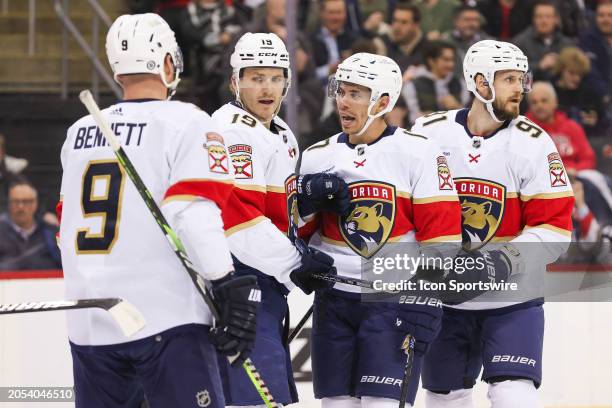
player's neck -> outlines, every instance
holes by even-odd
[[[363,144],[369,144],[377,140],[383,133],[387,126],[386,122],[381,118],[376,118],[370,125],[363,134],[358,136],[355,134],[349,134],[349,142],[354,145]]]
[[[494,120],[489,113],[484,104],[478,100],[475,100],[468,114],[467,121],[467,127],[472,135],[485,136],[493,133],[503,125],[503,122],[501,123]]]
[[[157,79],[146,79],[140,80],[136,83],[124,87],[123,98],[124,100],[147,99],[151,99],[166,100],[168,92],[166,87]]]

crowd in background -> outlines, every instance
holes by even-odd
[[[297,131],[301,149],[341,131],[333,100],[326,97],[327,80],[341,61],[356,52],[370,52],[389,56],[397,62],[403,72],[404,86],[396,107],[386,118],[389,123],[409,128],[416,118],[425,114],[470,106],[472,96],[467,91],[461,68],[464,55],[471,44],[484,39],[497,39],[514,43],[526,54],[536,82],[533,90],[523,102],[522,112],[549,133],[561,154],[577,195],[575,217],[576,239],[596,239],[612,222],[611,168],[601,163],[612,163],[612,0],[411,0],[296,0],[298,29],[293,77],[298,86],[299,112]],[[286,0],[126,0],[132,13],[157,12],[168,22],[175,32],[184,55],[186,86],[180,87],[178,98],[191,99],[209,114],[233,98],[229,90],[230,56],[237,40],[245,32],[273,32],[286,41]],[[3,144],[0,137],[0,209],[3,213],[0,223],[7,222],[20,239],[26,236],[11,216],[9,186],[14,177],[5,164]],[[48,213],[45,221],[39,217],[38,225],[51,226],[55,222]],[[5,256],[0,246],[0,269]]]

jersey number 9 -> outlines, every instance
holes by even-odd
[[[84,172],[82,182],[81,207],[84,218],[97,217],[101,219],[100,233],[92,233],[89,228],[78,229],[76,240],[77,254],[105,254],[110,252],[118,236],[121,207],[121,201],[124,184],[124,173],[117,161],[112,160],[91,161]]]

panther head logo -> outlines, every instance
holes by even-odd
[[[461,203],[463,224],[478,230],[484,230],[488,231],[495,228],[497,220],[495,216],[491,215],[492,205],[491,203],[486,201],[481,203],[476,203],[470,202],[464,199],[465,200]]]
[[[391,220],[382,213],[384,208],[382,203],[377,203],[370,207],[359,205],[354,208],[346,219],[345,224],[347,233],[354,238],[356,236],[361,243],[362,250],[369,252],[378,246],[382,238],[388,236],[392,225]]]

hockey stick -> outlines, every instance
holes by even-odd
[[[413,365],[414,355],[415,337],[409,334],[405,338],[402,344],[401,348],[407,355],[407,359],[406,364],[404,370],[404,374],[402,382],[400,397],[399,408],[404,408],[406,403],[408,393],[409,381],[411,374]]]
[[[97,299],[85,299],[69,301],[65,300],[53,301],[28,302],[0,305],[0,315],[42,312],[64,310],[71,310],[91,308],[101,308],[108,312],[123,332],[126,337],[130,337],[145,326],[145,320],[138,310],[132,305],[126,301],[118,298],[99,298]]]
[[[287,344],[290,344],[294,339],[299,334],[310,317],[312,315],[314,306],[312,304],[309,309],[298,323],[291,333],[289,335],[287,339]]]
[[[89,90],[85,90],[80,93],[79,98],[92,116],[106,140],[114,151],[118,161],[131,180],[168,241],[190,277],[196,288],[208,306],[215,320],[219,321],[219,313],[213,301],[211,284],[196,272],[179,238],[172,229],[135,168],[108,124]],[[277,408],[278,404],[273,399],[268,388],[249,357],[242,365],[267,408]]]

